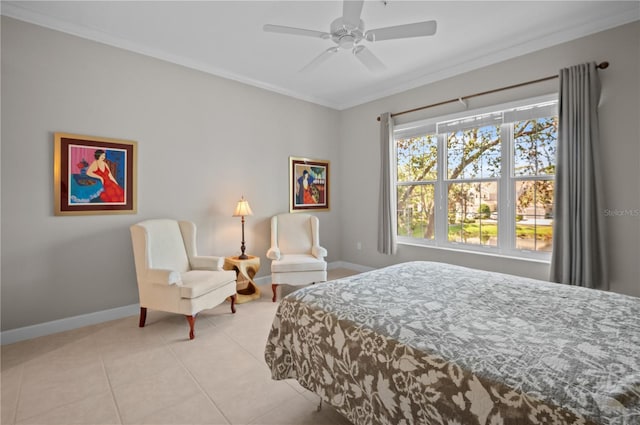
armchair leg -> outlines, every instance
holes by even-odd
[[[191,315],[189,316],[185,316],[188,322],[190,327],[189,338],[191,340],[193,340],[195,336],[194,331],[194,329],[196,317],[195,315]]]
[[[145,307],[141,307],[140,310],[139,327],[141,327],[141,328],[145,326],[146,320],[147,308]]]
[[[273,294],[272,298],[272,302],[276,302],[277,290],[277,288],[278,284],[272,284],[272,290]]]
[[[235,304],[237,299],[237,295],[235,294],[231,296],[231,312],[235,314],[236,312]]]

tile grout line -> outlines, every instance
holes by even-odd
[[[91,396],[87,396],[76,400],[69,401],[51,408],[39,413],[26,416],[19,420],[22,421],[28,420],[48,413],[60,408],[65,407],[80,401],[85,400]],[[20,396],[22,392],[23,382],[24,377],[23,374],[24,368],[23,364],[23,371],[21,372],[20,389],[19,387],[20,394],[16,403],[16,410],[14,414],[14,424],[18,424],[18,408],[19,404]]]
[[[228,333],[226,329],[221,329],[222,333],[223,333],[233,341],[245,352],[250,356],[256,360],[260,362],[264,362],[264,358],[258,358],[250,351],[244,347],[245,346],[241,344],[241,342],[236,339],[232,333]]]
[[[221,329],[222,333],[228,337],[238,346],[251,357],[260,362],[264,362],[264,358],[258,358],[239,341],[235,338],[233,333],[227,331],[227,329]],[[288,402],[282,402],[281,404],[273,408],[268,410],[264,413],[249,420],[247,425],[255,425],[259,423],[255,422],[265,415],[275,411],[275,409],[283,405]],[[298,395],[303,396],[298,391],[286,381],[282,381],[295,391]],[[279,305],[279,299],[276,305]]]
[[[251,419],[248,423],[248,425],[259,425],[259,424],[255,422],[260,418],[265,416],[279,408],[283,405],[289,403],[289,401],[285,401],[278,405],[276,406],[271,409],[268,410],[263,414],[258,417]]]
[[[123,424],[123,419],[116,399],[111,380],[110,381],[109,375],[106,369],[106,367],[103,356],[101,354],[100,357],[103,371],[109,387],[109,389],[111,396],[118,418],[120,424]]]
[[[88,396],[83,398],[76,400],[69,401],[65,403],[49,408],[49,409],[42,412],[21,418],[20,420],[23,421],[38,417],[46,414],[61,408],[66,407],[75,403],[80,402],[87,399],[91,397],[92,396]],[[16,420],[16,424],[18,423]],[[121,425],[123,424],[118,424]]]
[[[213,405],[224,418],[226,421],[227,425],[232,425],[232,423],[224,412],[215,402],[210,396],[204,389],[196,378],[190,370],[186,366],[181,360],[171,346],[166,346],[172,355],[184,370],[191,378],[194,382],[200,391]]]
[[[17,422],[18,412],[18,408],[20,401],[20,400],[22,393],[23,383],[24,377],[24,373],[25,367],[23,363],[19,366],[21,367],[20,374],[19,385],[16,398],[13,415],[13,423],[16,424]]]

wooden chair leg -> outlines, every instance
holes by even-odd
[[[143,307],[141,307],[140,310],[139,327],[141,327],[141,328],[145,326],[146,320],[147,308]]]
[[[276,302],[276,300],[277,288],[278,284],[272,284],[272,290],[273,294],[272,298],[272,302]]]
[[[191,315],[189,316],[185,316],[189,324],[190,328],[189,339],[192,340],[193,340],[195,336],[194,329],[196,317],[195,315]]]
[[[235,314],[236,312],[235,304],[237,299],[237,295],[235,294],[231,296],[231,312]]]

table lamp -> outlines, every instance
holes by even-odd
[[[248,259],[248,257],[245,253],[244,227],[245,220],[245,216],[249,216],[254,215],[249,205],[248,201],[244,200],[244,197],[242,196],[240,201],[238,201],[237,205],[234,212],[233,217],[241,217],[242,227],[241,255],[237,258],[242,259]]]

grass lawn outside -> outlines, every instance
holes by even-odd
[[[457,223],[448,225],[448,240],[456,240],[461,234],[466,238],[477,238],[481,236],[484,238],[496,238],[498,234],[498,225],[494,222],[481,222],[479,220],[473,223]],[[547,241],[552,239],[553,230],[551,225],[517,224],[516,227],[516,236],[520,239],[543,240]],[[416,238],[424,238],[424,227],[416,226],[412,231],[411,237]],[[399,236],[410,236],[402,230],[406,230],[398,228],[398,232]]]

